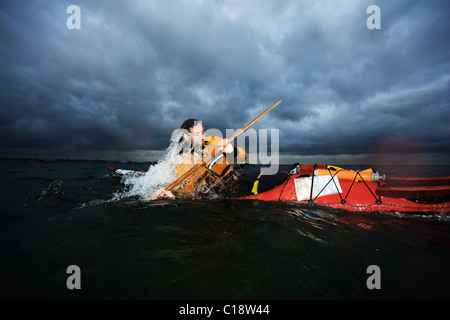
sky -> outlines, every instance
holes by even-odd
[[[205,127],[221,130],[241,128],[274,102],[282,100],[281,104],[254,125],[252,129],[278,130],[280,163],[355,163],[384,161],[450,165],[450,43],[448,35],[450,28],[450,0],[387,0],[252,0],[238,1],[176,0],[0,0],[0,157],[27,157],[151,161],[157,160],[169,145],[171,133],[187,118],[201,119]],[[70,4],[80,7],[79,20],[74,20],[73,11],[66,12]],[[379,15],[366,11],[370,5],[378,5]],[[79,28],[68,28],[68,21],[80,21]],[[379,23],[379,29],[368,28],[368,20]]]

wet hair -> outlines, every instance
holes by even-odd
[[[192,118],[185,120],[181,126],[179,127],[182,129],[184,129],[188,131],[197,124],[201,122],[200,121],[196,119]]]

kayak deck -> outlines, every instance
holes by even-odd
[[[386,177],[377,173],[370,169],[359,171],[350,170],[324,165],[298,165],[291,173],[284,183],[272,189],[259,194],[255,194],[241,197],[238,199],[250,199],[268,201],[284,201],[306,203],[312,203],[352,211],[385,211],[408,212],[450,212],[450,176],[428,177]],[[322,173],[315,170],[320,167]]]

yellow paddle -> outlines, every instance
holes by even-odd
[[[206,164],[207,164],[214,158],[214,154],[212,154],[203,159],[201,163],[197,164],[184,173],[183,175],[176,179],[173,183],[168,186],[165,190],[169,191],[173,189],[201,167]],[[249,128],[255,123],[279,104],[281,103],[281,99],[279,101],[273,104],[269,107],[262,113],[250,122],[231,137],[228,141],[230,143]]]

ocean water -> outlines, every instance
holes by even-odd
[[[373,212],[356,213],[304,204],[230,200],[161,200],[145,202],[127,192],[119,177],[107,170],[106,166],[118,166],[126,169],[147,170],[148,164],[51,161],[0,161],[0,172],[3,178],[1,186],[0,240],[1,274],[0,295],[2,299],[82,299],[219,300],[390,299],[450,299],[450,220],[448,216]],[[66,269],[74,264],[79,267],[80,289],[69,289],[67,283],[72,274]],[[432,168],[432,174],[449,174],[449,167]],[[250,175],[258,171],[254,166],[243,168],[244,174]],[[375,281],[380,285],[380,289],[368,287]],[[379,272],[368,271],[369,266],[377,266]]]

